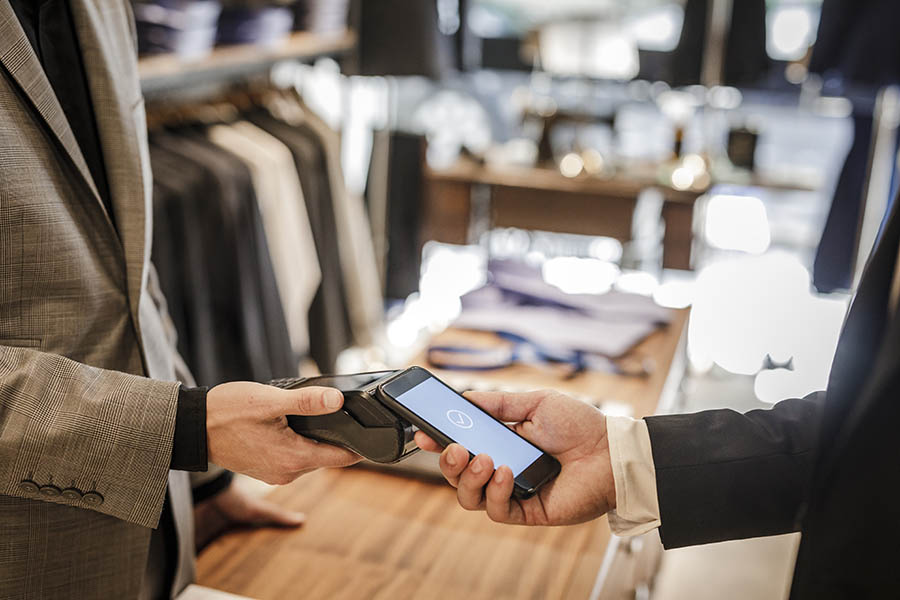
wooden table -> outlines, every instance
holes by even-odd
[[[203,585],[256,598],[353,599],[516,599],[589,598],[612,538],[605,518],[581,525],[555,528],[526,528],[494,524],[482,513],[466,512],[457,505],[454,490],[444,483],[359,468],[319,471],[272,492],[269,497],[275,502],[308,513],[308,524],[297,530],[262,529],[233,532],[212,543],[198,558],[198,582]],[[525,365],[484,376],[502,387],[508,380],[538,387],[549,387],[631,403],[637,416],[653,413],[660,402],[667,403],[677,384],[687,311],[678,311],[671,325],[648,338],[635,350],[656,360],[657,368],[649,377],[637,378],[590,372],[565,382],[556,373]],[[462,333],[450,331],[441,335],[458,336]]]

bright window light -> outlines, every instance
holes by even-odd
[[[689,329],[689,356],[702,364],[714,362],[731,373],[754,375],[760,372],[766,355],[793,358],[794,372],[761,375],[757,383],[757,394],[763,401],[776,401],[792,395],[802,395],[825,386],[847,304],[846,299],[822,299],[810,293],[810,274],[795,257],[783,252],[770,252],[762,256],[743,256],[718,262],[703,269],[698,275]]]
[[[486,281],[486,258],[478,247],[443,244],[428,242],[423,252],[423,260],[419,288],[422,299],[428,303],[445,298],[459,298],[468,292],[482,286]]]
[[[674,2],[638,15],[629,21],[626,26],[629,32],[635,40],[640,49],[653,51],[666,52],[674,50],[678,43],[681,33],[684,17],[684,11],[682,7]]]
[[[705,231],[705,240],[712,247],[725,250],[735,250],[755,254],[762,254],[769,248],[771,241],[770,229],[765,207],[759,198],[747,196],[717,195],[710,198],[706,208]]]
[[[812,12],[808,9],[803,7],[785,7],[772,9],[768,18],[769,34],[767,38],[768,53],[773,59],[787,61],[799,60],[803,57],[814,40],[816,26]]]
[[[659,280],[653,274],[639,271],[631,271],[622,274],[619,278],[615,285],[615,289],[622,292],[648,296],[652,295],[659,286]]]
[[[664,307],[677,309],[686,308],[692,304],[694,295],[694,282],[690,281],[667,281],[656,288],[653,292],[653,298],[656,303]]]
[[[562,76],[576,76],[620,80],[630,80],[639,73],[639,61],[637,45],[628,32],[615,25],[601,22],[575,22],[550,23],[540,28],[539,39],[541,66],[547,72]]]
[[[566,293],[587,293],[600,294],[608,292],[618,278],[620,273],[619,268],[614,264],[596,259],[569,257],[559,257],[547,260],[542,266],[542,276],[546,283],[556,286]]]
[[[687,190],[694,184],[695,176],[693,172],[688,167],[679,167],[673,171],[671,178],[673,187],[678,190]]]
[[[810,295],[793,305],[791,313],[784,320],[782,329],[774,341],[772,355],[777,353],[792,358],[793,370],[779,369],[761,371],[755,376],[754,391],[760,402],[776,403],[784,399],[802,397],[810,393],[826,388],[843,321],[846,313],[849,298],[820,298]]]
[[[621,260],[623,253],[623,247],[620,241],[609,237],[598,237],[590,242],[588,253],[590,257],[598,259],[603,261],[617,263]]]
[[[569,178],[577,177],[581,173],[584,168],[584,163],[581,157],[576,153],[569,153],[564,156],[560,162],[559,168],[562,175]]]

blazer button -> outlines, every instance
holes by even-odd
[[[31,494],[38,493],[40,488],[34,481],[29,480],[25,479],[27,480],[22,480],[18,486],[19,491]]]
[[[82,492],[76,488],[65,488],[61,493],[62,497],[70,500],[77,501],[82,499]]]
[[[82,501],[87,504],[97,506],[101,505],[105,501],[102,495],[96,492],[86,492],[82,497]]]
[[[40,487],[39,490],[41,495],[47,497],[55,497],[60,496],[61,492],[59,488],[53,485],[48,484]]]

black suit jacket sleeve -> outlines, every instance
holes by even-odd
[[[660,535],[666,548],[785,533],[798,530],[801,509],[807,495],[825,392],[818,392],[801,399],[784,400],[770,409],[753,411],[743,414],[730,410],[712,410],[693,414],[649,417],[647,421],[655,467],[661,522]]]

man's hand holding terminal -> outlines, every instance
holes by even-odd
[[[323,444],[296,434],[288,425],[286,415],[321,415],[335,412],[343,406],[343,394],[336,389],[320,387],[306,387],[290,390],[249,382],[232,382],[216,386],[209,391],[207,397],[207,436],[209,460],[226,469],[247,475],[271,484],[287,484],[302,475],[322,467],[345,467],[359,462],[361,458],[348,450],[329,444]]]

